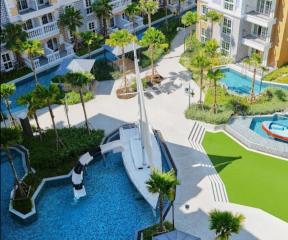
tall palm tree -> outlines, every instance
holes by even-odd
[[[56,147],[58,151],[59,149],[60,146],[64,146],[59,136],[58,131],[56,127],[52,105],[53,104],[57,102],[60,95],[60,90],[58,86],[54,84],[52,84],[47,88],[39,84],[40,85],[37,85],[33,93],[34,95],[35,101],[37,101],[42,106],[46,106],[48,107],[54,130],[56,139]]]
[[[127,16],[128,16],[130,20],[131,19],[133,26],[133,33],[135,33],[135,28],[136,22],[135,24],[135,19],[138,14],[140,14],[140,9],[139,5],[135,3],[132,3],[128,5],[124,11]]]
[[[16,128],[16,122],[11,112],[10,102],[9,97],[15,92],[16,88],[15,84],[11,83],[2,83],[0,86],[0,94],[2,99],[4,100],[8,113],[13,126]]]
[[[213,83],[214,89],[214,96],[213,105],[212,109],[213,107],[213,112],[214,114],[217,113],[217,82],[224,77],[224,75],[220,69],[216,69],[214,72],[212,69],[208,71],[207,78],[213,81],[214,85]]]
[[[252,53],[250,57],[246,58],[244,61],[244,63],[248,64],[248,65],[253,67],[253,78],[251,84],[250,97],[250,101],[251,103],[255,101],[255,94],[254,89],[255,85],[256,77],[257,68],[261,65],[262,60],[262,56],[258,53],[254,52],[255,53]]]
[[[93,11],[99,16],[101,25],[102,27],[102,32],[105,39],[108,35],[107,19],[108,20],[109,20],[112,14],[112,10],[113,8],[109,1],[110,0],[101,0],[94,2],[92,6]]]
[[[140,45],[144,47],[148,47],[148,50],[150,54],[151,66],[152,73],[151,82],[152,83],[154,79],[155,69],[154,62],[154,58],[155,50],[160,49],[165,49],[169,46],[168,45],[166,42],[165,36],[161,31],[152,27],[150,28],[149,28],[145,31],[143,36],[140,42]]]
[[[77,28],[82,26],[83,22],[83,18],[81,14],[80,10],[73,8],[75,7],[68,6],[70,7],[65,7],[64,10],[63,14],[60,15],[59,22],[61,26],[67,27],[71,34],[72,34],[74,43],[75,51],[79,50],[78,49],[78,39]]]
[[[159,7],[159,1],[155,0],[140,0],[140,8],[143,13],[147,15],[148,19],[148,27],[151,28],[152,24],[151,16],[155,14],[158,11]]]
[[[204,17],[205,20],[210,20],[211,24],[211,38],[213,37],[213,33],[214,23],[218,22],[223,18],[223,14],[222,14],[215,10],[210,10],[208,11],[207,11]]]
[[[16,188],[19,189],[19,194],[20,192],[21,197],[27,197],[27,190],[26,186],[19,178],[16,171],[15,167],[13,163],[13,158],[9,148],[18,143],[21,141],[21,131],[17,128],[1,128],[1,148],[3,148],[7,155],[8,161],[10,166],[12,170],[13,175]]]
[[[39,132],[40,139],[42,142],[42,131],[39,122],[37,114],[37,109],[41,108],[41,106],[39,102],[35,100],[38,100],[33,97],[34,93],[32,92],[30,92],[22,96],[17,99],[17,103],[21,105],[28,105],[28,111],[27,116],[30,118],[34,118],[36,123],[38,134]]]
[[[86,32],[82,32],[81,31],[80,36],[83,41],[85,45],[86,44],[88,48],[89,58],[91,58],[91,45],[96,44],[94,43],[99,43],[103,38],[103,36],[97,33],[91,32],[92,31],[88,31]]]
[[[243,226],[242,226],[245,219],[245,217],[241,214],[234,214],[230,212],[226,211],[222,212],[218,210],[214,210],[209,213],[210,221],[210,230],[215,230],[217,240],[229,240],[230,236],[234,233],[239,233],[239,232]]]
[[[94,76],[90,73],[83,73],[77,72],[75,73],[70,73],[66,74],[65,81],[74,89],[79,92],[80,98],[82,105],[83,110],[85,119],[85,124],[88,132],[90,135],[90,130],[86,111],[85,104],[83,96],[83,87],[86,86],[94,80]]]
[[[147,186],[149,192],[154,193],[158,193],[159,195],[159,200],[160,220],[160,232],[163,232],[164,228],[163,223],[163,215],[164,203],[164,199],[171,199],[173,198],[175,194],[175,190],[176,186],[180,184],[180,181],[177,179],[173,170],[171,170],[168,172],[161,172],[156,169],[153,169],[149,180],[146,182]]]
[[[20,24],[16,24],[8,23],[1,32],[1,42],[6,44],[6,48],[14,53],[16,57],[17,63],[17,67],[23,65],[23,60],[21,54],[23,50],[22,44],[27,40],[28,36],[28,34],[23,30],[21,25]]]
[[[204,70],[205,70],[211,65],[211,61],[208,57],[204,50],[202,49],[200,49],[196,56],[191,60],[191,65],[197,69],[199,71],[200,75],[200,89],[199,102],[201,106],[203,106],[202,95],[203,88],[203,84]]]
[[[23,46],[24,52],[27,54],[31,64],[32,70],[33,71],[36,85],[39,84],[37,76],[37,74],[34,62],[33,57],[38,56],[44,54],[44,50],[43,49],[40,41],[38,40],[29,40],[25,42],[24,41]]]
[[[197,12],[187,11],[189,12],[187,12],[183,15],[181,19],[181,23],[186,27],[190,27],[190,31],[189,35],[190,41],[192,41],[193,31],[192,26],[198,23],[199,19]]]
[[[121,48],[122,56],[121,55],[122,63],[122,73],[123,75],[125,92],[127,92],[127,80],[126,76],[125,57],[125,46],[132,43],[132,42],[136,41],[136,37],[130,33],[127,29],[122,29],[120,30],[119,30],[110,34],[109,39],[106,40],[106,44],[113,47],[117,47],[117,46]]]

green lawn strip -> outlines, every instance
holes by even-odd
[[[287,202],[288,198],[288,189],[287,185],[288,181],[288,161],[282,160],[247,150],[237,143],[224,133],[206,133],[203,141],[203,145],[217,171],[224,182],[227,190],[229,199],[231,202],[249,206],[259,208],[283,220],[288,222],[288,206]]]
[[[288,67],[287,65],[273,71],[269,73],[263,77],[263,80],[268,81],[281,83],[285,83],[288,84]]]

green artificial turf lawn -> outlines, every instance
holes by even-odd
[[[247,150],[233,140],[224,133],[210,133],[206,132],[203,142],[203,145],[213,164],[225,184],[228,193],[229,201],[235,203],[259,208],[287,222],[288,222],[288,161],[283,160],[250,151]]]

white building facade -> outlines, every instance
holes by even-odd
[[[273,25],[276,23],[275,14],[276,0],[198,0],[198,11],[199,15],[203,15],[208,11],[212,9],[224,15],[222,19],[219,23],[214,23],[212,28],[212,23],[201,20],[198,27],[198,36],[201,41],[205,41],[206,39],[213,38],[218,41],[222,52],[232,56],[236,62],[240,61],[244,58],[251,55],[254,51],[259,52],[262,56],[264,66],[267,66],[268,57],[271,46],[271,38]]]

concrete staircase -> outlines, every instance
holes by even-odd
[[[207,172],[207,174],[211,183],[214,199],[217,202],[229,202],[224,183],[218,174],[210,160],[206,152],[201,143],[203,138],[205,134],[205,127],[198,122],[194,122],[194,124],[192,128],[188,137],[188,139],[192,147],[192,148],[201,153],[202,153],[202,160],[201,167],[205,168]]]

